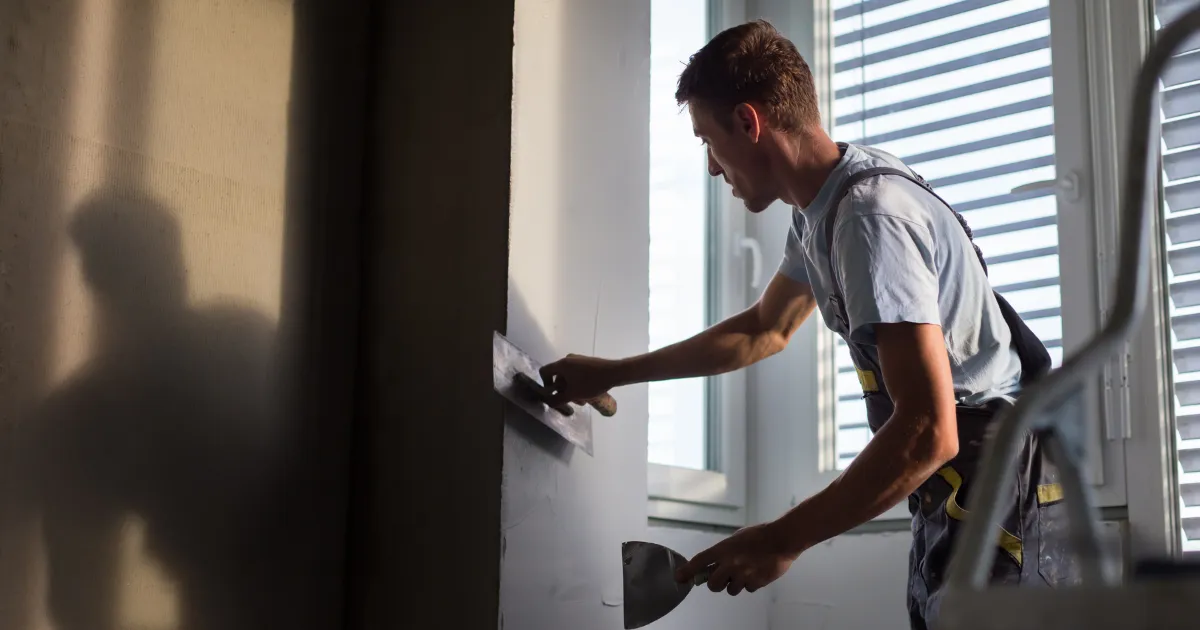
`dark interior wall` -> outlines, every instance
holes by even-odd
[[[359,431],[354,448],[354,506],[351,531],[350,628],[366,630],[385,628],[496,628],[498,616],[503,405],[491,389],[491,334],[505,327],[507,296],[513,28],[513,0],[470,0],[464,3],[380,2],[373,17],[377,46],[371,131],[369,205],[365,226],[366,238]]]
[[[326,629],[345,628],[347,608],[347,550],[351,486],[350,454],[355,427],[363,238],[369,101],[374,50],[371,34],[372,0],[296,0],[294,11],[293,68],[288,116],[287,219],[285,227],[282,305],[279,335],[285,356],[282,364],[294,370],[282,376],[295,388],[286,399],[284,411],[294,425],[296,440],[288,467],[297,471],[280,501],[288,507],[287,526],[275,532],[289,549],[308,549],[278,570],[303,577],[288,594],[298,615],[279,627]]]

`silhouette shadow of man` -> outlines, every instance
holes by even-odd
[[[226,305],[190,307],[180,225],[173,215],[153,200],[106,193],[88,200],[75,214],[69,228],[94,303],[91,353],[89,360],[45,401],[31,425],[32,508],[40,510],[49,563],[48,610],[61,630],[104,629],[124,626],[118,600],[129,569],[121,560],[131,524],[142,528],[144,549],[170,579],[179,630],[243,630],[278,627],[287,599],[288,562],[284,562],[286,518],[279,496],[285,496],[287,436],[280,425],[275,331],[270,319],[249,309]]]

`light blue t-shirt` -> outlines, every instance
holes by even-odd
[[[879,323],[925,323],[942,325],[956,394],[960,404],[977,405],[995,398],[1006,398],[1018,391],[1021,373],[1020,360],[1011,343],[1011,334],[971,243],[951,211],[919,185],[897,175],[870,177],[858,183],[842,198],[834,233],[837,268],[850,330],[843,326],[828,299],[833,290],[824,224],[834,194],[848,176],[868,168],[887,166],[911,172],[900,160],[880,150],[848,144],[842,158],[809,206],[793,209],[793,221],[779,271],[791,279],[810,284],[825,324],[838,334],[866,345],[866,353],[878,365],[873,326]]]

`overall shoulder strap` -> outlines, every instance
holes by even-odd
[[[964,217],[936,193],[928,183],[917,174],[890,167],[875,167],[855,173],[844,181],[833,197],[825,221],[825,237],[830,264],[830,271],[835,302],[842,320],[848,322],[848,317],[842,296],[843,292],[836,271],[834,241],[836,222],[841,202],[852,186],[868,178],[883,175],[896,175],[918,184],[942,203],[955,216],[971,243],[985,274],[988,270],[980,248],[974,243],[973,234]],[[1014,343],[1020,356],[1023,370],[1022,383],[1026,384],[1045,374],[1051,368],[1051,359],[1044,345],[1022,320],[1014,308],[997,292],[992,292],[1014,337]]]
[[[831,265],[834,253],[833,242],[837,216],[841,201],[853,186],[866,179],[882,175],[894,175],[902,177],[917,184],[940,201],[945,207],[951,211],[971,242],[986,276],[988,271],[986,262],[979,247],[973,242],[973,232],[962,215],[936,193],[930,185],[919,175],[896,168],[890,167],[873,167],[853,174],[845,180],[834,195],[830,209],[826,218],[825,233],[827,249],[830,253]],[[842,292],[834,275],[834,285],[839,294]]]
[[[840,314],[844,322],[846,318],[842,287],[836,271],[834,240],[837,221],[841,203],[851,188],[864,180],[881,175],[899,175],[917,183],[929,190],[928,185],[915,179],[908,173],[892,167],[872,167],[852,174],[844,180],[831,198],[830,205],[825,217],[824,232],[826,247],[829,257],[829,268],[836,305],[842,311]]]

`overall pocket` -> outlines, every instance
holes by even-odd
[[[1075,585],[1079,583],[1080,579],[1076,555],[1070,544],[1067,507],[1062,498],[1062,489],[1058,483],[1044,483],[1037,486],[1037,505],[1036,509],[1038,528],[1038,573],[1049,586]]]

